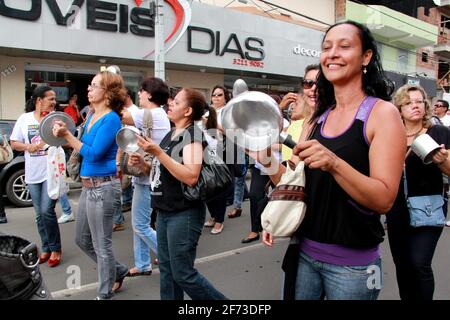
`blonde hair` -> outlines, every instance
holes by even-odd
[[[410,102],[410,98],[409,93],[413,91],[419,91],[421,94],[424,102],[425,110],[425,114],[422,119],[422,123],[424,128],[428,128],[433,125],[431,121],[432,113],[431,107],[429,103],[427,95],[425,91],[421,86],[417,85],[412,85],[406,84],[408,85],[404,85],[397,90],[394,96],[393,101],[394,104],[399,110],[401,113],[401,107],[405,105]]]

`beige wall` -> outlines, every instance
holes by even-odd
[[[24,63],[22,58],[16,58],[0,56],[0,70],[3,70],[8,67],[13,66],[17,69],[14,72],[6,76],[0,75],[0,119],[16,119],[24,111],[25,103],[25,90]]]
[[[54,66],[65,67],[66,72],[73,72],[73,69],[90,70],[99,70],[101,65],[98,63],[80,62],[67,60],[54,60],[30,58],[17,58],[4,56],[0,56],[0,71],[11,66],[15,66],[16,70],[8,76],[0,75],[0,119],[16,119],[24,112],[25,102],[25,65],[28,64],[42,66],[44,71],[45,66]],[[223,84],[224,80],[223,74],[216,74],[186,71],[166,70],[166,81],[170,86],[181,87],[191,87],[201,89],[206,95],[208,101],[211,89],[217,84]],[[136,66],[120,66],[123,72],[138,72],[143,74],[143,76],[153,76],[154,71],[153,68],[144,68]]]

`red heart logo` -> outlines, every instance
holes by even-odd
[[[136,5],[139,6],[142,4],[142,0],[135,0]]]

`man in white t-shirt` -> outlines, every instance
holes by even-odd
[[[449,108],[449,104],[446,100],[442,100],[440,99],[435,102],[433,111],[435,115],[439,118],[443,125],[447,126],[448,128],[450,125],[450,115],[446,114]]]

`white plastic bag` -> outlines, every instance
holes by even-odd
[[[69,190],[67,181],[66,176],[66,166],[65,155],[64,151],[62,147],[56,147],[52,146],[48,148],[47,163],[47,191],[50,198],[54,200],[58,199],[62,195],[66,194]]]

